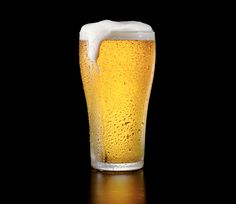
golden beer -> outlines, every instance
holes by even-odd
[[[98,55],[96,62],[92,62],[88,56],[88,41],[84,40],[80,40],[79,44],[80,62],[80,67],[83,85],[87,104],[89,121],[90,137],[91,162],[93,167],[104,170],[113,169],[113,164],[115,170],[131,170],[143,167],[145,140],[145,130],[148,105],[154,72],[155,56],[155,40],[126,40],[106,39],[101,42]]]

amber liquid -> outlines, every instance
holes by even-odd
[[[80,41],[79,46],[81,74],[85,93],[89,117],[90,137],[91,159],[96,161],[110,163],[129,163],[141,161],[144,157],[146,119],[147,115],[148,104],[154,72],[155,54],[155,41],[151,40],[105,40],[100,44],[99,56],[96,62],[91,62],[88,58],[88,46],[87,41]]]

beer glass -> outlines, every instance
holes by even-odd
[[[86,99],[89,121],[90,143],[91,165],[94,169],[109,171],[129,171],[142,168],[144,164],[145,136],[146,120],[149,100],[154,73],[155,61],[155,37],[150,40],[145,40],[145,36],[151,35],[155,36],[153,31],[144,32],[134,31],[123,31],[114,33],[112,39],[104,39],[99,46],[98,56],[95,62],[91,61],[88,56],[88,41],[84,40],[79,40],[79,56],[81,75]]]

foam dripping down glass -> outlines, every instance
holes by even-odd
[[[154,73],[155,65],[155,35],[152,29],[149,25],[139,22],[131,21],[117,22],[105,20],[97,23],[87,24],[82,27],[80,32],[79,51],[79,57],[81,74],[87,105],[89,122],[91,163],[92,167],[99,170],[110,171],[128,171],[140,169],[144,166],[145,133],[147,113],[149,100]]]

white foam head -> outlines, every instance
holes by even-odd
[[[121,40],[119,39],[134,40],[154,40],[155,38],[155,34],[152,29],[150,25],[141,22],[133,21],[127,21],[117,22],[108,20],[104,20],[99,22],[87,24],[83,26],[82,27],[80,31],[80,40],[84,40],[88,41],[88,55],[90,59],[90,60],[95,62],[97,58],[99,48],[102,41],[106,39],[114,39]]]

